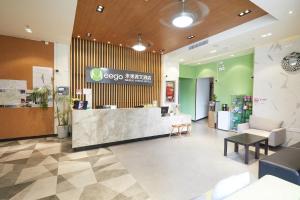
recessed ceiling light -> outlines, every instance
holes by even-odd
[[[80,38],[80,35],[77,35],[77,38]]]
[[[261,35],[262,38],[268,37],[273,35],[271,34],[273,33],[269,33]]]
[[[27,27],[26,25],[25,30],[27,33],[32,33],[32,29],[28,26]]]
[[[96,38],[93,38],[93,41],[96,41]]]
[[[106,43],[111,44],[111,42],[109,41]]]
[[[215,50],[211,50],[210,53],[216,53],[218,51],[214,49]]]
[[[154,51],[153,49],[152,53],[156,53],[155,49]]]
[[[181,58],[180,61],[181,62],[183,62],[185,60]]]
[[[188,39],[192,39],[196,36],[193,35],[190,35],[186,38]]]
[[[246,10],[239,13],[238,16],[241,17],[246,15],[252,12],[251,10],[247,9]]]
[[[92,35],[92,34],[88,32],[87,35],[87,37],[91,37]]]
[[[122,44],[119,44],[119,46],[122,46]]]
[[[97,12],[103,13],[104,11],[104,6],[100,5],[98,5],[96,9]]]
[[[291,10],[287,13],[292,14],[293,14],[293,11]]]

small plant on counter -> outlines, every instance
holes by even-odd
[[[216,101],[217,100],[217,96],[214,94],[213,93],[211,100],[212,101]]]
[[[34,88],[30,96],[32,101],[33,101],[34,104],[39,104],[40,106],[40,107],[44,108],[48,108],[48,107],[49,96],[51,95],[51,91],[49,87],[45,86],[44,86],[40,88]]]

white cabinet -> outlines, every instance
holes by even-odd
[[[218,111],[218,123],[217,121],[218,127],[217,125],[218,129],[226,130],[230,130],[231,116],[231,112],[229,111]]]

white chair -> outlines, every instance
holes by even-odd
[[[249,123],[245,123],[241,124],[238,125],[238,132],[241,133],[247,133],[261,136],[266,137],[270,140],[268,142],[270,147],[271,146],[275,147],[283,144],[286,140],[286,129],[281,127],[283,123],[282,121],[271,120],[269,119],[258,117],[252,115],[251,117],[250,115]]]

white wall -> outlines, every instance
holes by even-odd
[[[70,45],[68,44],[63,44],[55,43],[54,46],[54,88],[58,87],[56,86],[61,86],[70,87]],[[57,124],[57,120],[55,120],[55,126],[54,128],[56,134],[57,132],[57,127],[56,129]],[[58,72],[55,71],[58,70]]]
[[[281,41],[263,46],[257,47],[255,48],[254,81],[254,92],[253,90],[254,102],[253,113],[255,115],[272,119],[283,120],[284,122],[284,127],[288,128],[290,140],[295,137],[300,138],[300,72],[296,73],[288,73],[281,68],[281,60],[287,55],[295,51],[300,53],[300,38],[297,39]]]
[[[162,72],[161,97],[161,106],[166,106],[172,104],[165,101],[166,93],[166,81],[175,81],[175,100],[174,104],[178,104],[178,100],[179,82],[179,63],[177,62],[175,62],[168,57],[168,55],[163,55],[162,58]]]

